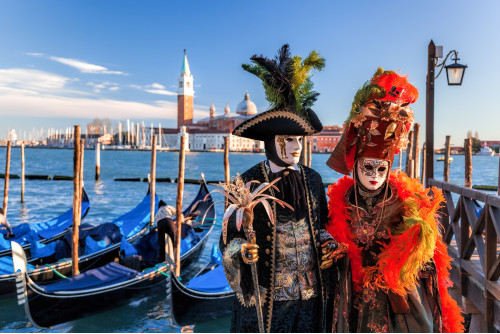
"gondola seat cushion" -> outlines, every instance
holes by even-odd
[[[138,253],[135,247],[130,243],[129,243],[125,237],[122,237],[120,245],[120,257],[123,258],[135,255],[139,254]]]
[[[113,262],[101,267],[89,270],[77,276],[71,277],[42,287],[48,292],[69,291],[92,289],[105,287],[125,281],[139,274],[137,271],[130,269],[115,262]]]
[[[181,239],[181,254],[185,254],[186,253],[191,249],[199,242],[200,238],[196,233],[192,227],[189,227],[191,228],[187,230],[186,236]]]
[[[56,252],[56,245],[57,241],[46,244],[43,244],[37,241],[31,243],[30,248],[31,253],[31,257],[35,259],[48,257],[54,255]]]
[[[101,240],[95,241],[91,236],[87,236],[85,239],[85,254],[91,254],[95,252],[97,252],[107,247],[110,243],[109,238],[105,237]]]
[[[232,291],[226,278],[222,265],[219,265],[214,269],[202,275],[192,278],[186,286],[191,289],[203,292],[211,293],[228,292]]]
[[[3,249],[9,249],[11,246],[10,241],[7,241],[2,233],[0,233],[0,250]]]

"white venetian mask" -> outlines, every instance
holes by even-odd
[[[275,144],[276,150],[278,157],[286,163],[290,165],[297,164],[299,161],[302,148],[302,136],[293,136],[279,135],[275,137]]]
[[[387,177],[388,173],[389,165],[388,161],[379,159],[365,158],[360,158],[357,163],[357,171],[359,180],[364,187],[369,190],[373,191],[379,189],[384,183]]]

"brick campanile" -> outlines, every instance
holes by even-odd
[[[193,77],[190,70],[187,58],[186,50],[184,50],[184,57],[182,66],[181,70],[181,74],[178,80],[179,84],[178,89],[178,129],[182,126],[189,125],[193,125],[193,98],[194,94],[193,83]]]

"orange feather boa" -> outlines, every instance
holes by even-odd
[[[435,197],[428,196],[428,190],[415,180],[407,177],[405,173],[392,172],[388,180],[396,186],[398,197],[404,205],[403,223],[394,236],[390,236],[391,240],[382,250],[376,265],[371,267],[362,267],[361,248],[356,246],[348,221],[351,208],[345,204],[345,194],[354,183],[352,178],[346,176],[340,179],[334,184],[328,187],[329,207],[329,222],[326,228],[335,239],[348,245],[347,255],[350,261],[352,275],[353,287],[356,291],[360,291],[363,285],[394,292],[403,295],[408,290],[415,288],[420,270],[432,258],[436,264],[443,319],[443,332],[463,332],[461,311],[456,302],[452,299],[447,290],[452,284],[449,277],[450,258],[438,232],[437,211],[444,200],[442,192],[435,188],[431,189]]]

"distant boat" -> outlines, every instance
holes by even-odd
[[[439,157],[435,159],[438,161],[443,161],[446,159],[443,157]],[[453,157],[450,157],[449,160],[449,162],[452,162],[453,161]]]
[[[494,156],[495,154],[495,153],[491,148],[486,145],[481,148],[477,155],[484,156]]]

